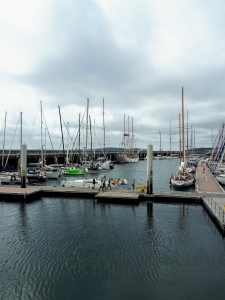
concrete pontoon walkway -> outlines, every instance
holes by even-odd
[[[204,162],[199,161],[196,172],[196,191],[201,194],[203,202],[203,206],[205,207],[209,214],[224,234],[225,234],[225,195],[224,190],[214,177],[209,169]]]
[[[209,169],[206,165],[205,162],[202,162],[200,161],[197,166],[196,175],[196,187],[198,192],[201,193],[205,193],[203,192],[210,193],[224,193],[224,191],[223,189],[211,173]],[[205,167],[205,171],[203,174],[203,167]]]

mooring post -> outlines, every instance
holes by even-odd
[[[26,188],[26,182],[27,166],[27,145],[25,144],[23,144],[21,150],[21,188]]]
[[[153,147],[150,143],[147,147],[147,194],[153,194],[153,183],[152,185],[153,175],[152,167],[153,157]]]

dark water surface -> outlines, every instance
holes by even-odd
[[[154,204],[152,212],[148,212],[145,203],[137,206],[108,204],[100,204],[90,199],[43,198],[38,201],[26,204],[0,202],[0,299],[38,299],[42,300],[65,299],[153,299],[225,299],[225,241],[222,237],[201,206],[189,205],[178,205]]]

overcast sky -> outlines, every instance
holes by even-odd
[[[103,147],[103,97],[104,99],[104,115],[106,134],[106,147],[121,147],[124,125],[124,114],[127,133],[129,127],[132,133],[132,121],[136,147],[146,149],[148,144],[152,144],[155,151],[159,150],[161,133],[161,149],[170,150],[170,132],[172,150],[178,149],[179,114],[181,114],[181,93],[184,86],[185,125],[188,111],[189,147],[191,142],[197,147],[210,147],[225,119],[224,105],[225,87],[225,28],[225,3],[221,0],[210,1],[178,0],[112,0],[47,0],[32,1],[28,0],[6,0],[0,4],[0,66],[1,140],[3,144],[5,134],[5,148],[20,148],[20,127],[19,118],[22,111],[22,128],[23,143],[27,143],[27,148],[41,148],[40,102],[43,110],[43,143],[51,149],[50,137],[55,150],[60,149],[61,137],[59,111],[60,107],[65,144],[69,144],[66,129],[67,125],[73,144],[78,131],[79,117],[85,121],[81,131],[81,141],[85,142],[87,97],[89,100],[89,114],[94,133],[93,138],[94,147]],[[5,132],[5,116],[7,111]]]

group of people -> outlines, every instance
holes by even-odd
[[[100,190],[105,191],[107,189],[108,191],[108,189],[112,190],[111,184],[111,180],[109,179],[108,178],[107,187],[106,186],[106,181],[104,178],[102,181],[101,179],[101,184],[99,188],[99,192]],[[91,188],[95,189],[96,180],[97,179],[93,178],[93,187]]]
[[[101,185],[100,183],[99,192],[100,190],[104,191],[109,189],[112,190],[110,177],[107,182],[107,187],[106,185],[106,181],[105,179],[101,180]],[[96,180],[97,179],[93,178],[93,184],[92,188],[95,189]],[[135,188],[135,178],[132,183],[132,189],[134,192]]]

